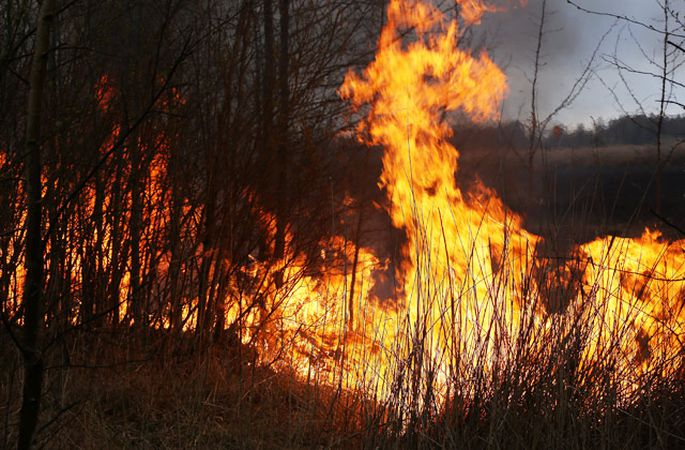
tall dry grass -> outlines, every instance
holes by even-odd
[[[354,368],[340,355],[334,356],[333,380],[319,374],[313,364],[306,377],[287,370],[293,337],[279,341],[281,360],[260,365],[256,349],[221,335],[212,344],[198,346],[192,335],[171,335],[160,329],[141,336],[120,330],[116,333],[77,332],[62,337],[50,354],[38,447],[47,448],[512,448],[568,449],[599,448],[685,448],[685,354],[682,348],[642,362],[626,361],[622,346],[632,338],[628,324],[607,320],[609,296],[590,290],[576,303],[567,300],[579,297],[579,278],[559,281],[556,259],[538,253],[537,263],[504,259],[487,295],[479,298],[472,287],[475,275],[467,270],[460,284],[447,286],[450,281],[431,279],[431,258],[421,255],[411,302],[416,312],[396,324],[402,331],[384,352],[392,356],[379,373],[371,360],[367,368],[356,359]],[[6,336],[2,341],[0,416],[4,418],[2,447],[13,447],[19,406],[17,370],[20,363]],[[494,313],[476,328],[464,325],[486,307]],[[606,323],[601,347],[597,347],[597,323]],[[344,389],[351,370],[355,370],[356,389]],[[345,292],[330,292],[341,297],[334,307],[346,307]],[[516,300],[517,308],[501,300],[503,292]],[[371,336],[386,333],[380,329],[366,331]]]

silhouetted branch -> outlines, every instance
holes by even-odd
[[[683,236],[685,236],[685,230],[681,228],[669,220],[652,209],[650,209],[650,213],[666,225],[673,229]]]
[[[630,23],[660,34],[667,34],[671,36],[675,36],[681,38],[685,38],[685,35],[671,32],[667,33],[651,25],[630,17],[623,15],[614,13],[597,11],[589,9],[578,4],[573,0],[567,0],[567,3],[573,6],[579,10],[586,13],[599,16],[609,17]]]

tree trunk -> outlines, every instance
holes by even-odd
[[[286,214],[288,199],[288,148],[289,104],[290,100],[289,79],[289,0],[279,0],[280,26],[279,84],[279,100],[278,131],[279,139],[277,152],[278,176],[276,197],[277,213],[277,223],[275,243],[275,259],[283,259],[285,255]],[[276,283],[281,284],[283,280],[280,275]]]
[[[669,23],[669,18],[670,12],[669,1],[665,0],[663,5],[664,21],[663,53],[660,98],[659,102],[660,106],[657,122],[657,140],[655,184],[655,191],[654,210],[659,214],[661,213],[662,191],[662,181],[663,163],[662,158],[663,136],[663,125],[666,112],[667,90],[667,80],[669,71],[668,60],[668,50],[670,36]]]
[[[536,198],[534,186],[535,182],[534,171],[534,163],[536,154],[539,148],[540,135],[539,122],[537,107],[537,102],[539,74],[541,68],[542,46],[545,32],[546,10],[547,0],[543,0],[541,6],[540,20],[538,28],[537,40],[534,63],[534,71],[531,86],[531,119],[529,137],[528,168],[528,179],[529,201],[534,202]]]
[[[109,239],[111,243],[111,259],[109,265],[109,270],[111,274],[110,283],[108,287],[107,298],[109,302],[110,316],[110,324],[113,329],[117,328],[119,324],[120,314],[121,283],[125,270],[126,255],[122,255],[123,229],[124,225],[122,209],[124,209],[121,191],[121,186],[124,178],[123,173],[123,155],[119,152],[115,161],[115,170],[114,181],[112,185],[111,198],[111,213],[109,214],[110,222],[109,226],[111,230]]]
[[[141,290],[141,246],[143,205],[142,200],[143,190],[141,186],[141,151],[139,146],[138,133],[133,133],[133,138],[131,142],[130,153],[131,172],[129,181],[131,193],[131,206],[129,222],[130,232],[130,302],[133,314],[134,322],[134,328],[140,331],[144,326],[144,318],[145,312],[143,306],[143,296]]]
[[[182,320],[181,283],[180,279],[183,254],[181,246],[181,233],[182,201],[178,186],[178,171],[176,168],[176,159],[173,154],[170,158],[169,167],[171,174],[171,210],[169,228],[169,248],[170,254],[169,275],[168,279],[169,287],[169,304],[170,326],[174,332],[180,332],[182,328]]]
[[[262,146],[261,151],[263,152],[264,160],[267,165],[265,169],[269,169],[268,165],[272,164],[271,158],[273,151],[273,98],[274,80],[273,69],[274,47],[273,24],[273,9],[271,0],[264,0],[263,8],[264,44],[263,78],[262,85],[262,99],[263,103],[261,116],[262,122],[261,132]]]
[[[273,7],[272,0],[263,0],[263,15],[264,45],[262,90],[261,95],[262,99],[261,118],[261,141],[260,146],[263,177],[262,191],[264,196],[262,200],[267,208],[273,212],[273,208],[277,205],[275,194],[276,187],[274,173],[275,160],[274,155],[274,92],[274,41],[273,18]],[[265,260],[273,257],[269,241],[273,236],[266,235],[260,245],[260,258]]]
[[[43,248],[41,232],[41,195],[42,191],[41,180],[40,129],[44,84],[45,86],[47,60],[50,41],[50,30],[54,16],[55,0],[44,0],[40,9],[31,68],[29,99],[27,113],[26,154],[27,227],[25,257],[26,273],[23,297],[24,315],[23,357],[24,365],[24,376],[22,406],[20,414],[18,448],[23,449],[30,448],[39,416],[43,374],[43,359],[38,347],[42,328],[43,312],[42,284],[43,280]]]
[[[93,215],[95,239],[94,253],[92,257],[93,270],[95,278],[93,291],[95,306],[96,322],[98,327],[103,325],[104,321],[104,316],[108,306],[105,300],[105,293],[103,288],[104,272],[103,268],[104,264],[104,248],[105,244],[104,233],[104,216],[105,186],[101,176],[98,175],[95,180],[96,189],[94,210]]]

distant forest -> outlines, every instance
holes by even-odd
[[[647,145],[656,143],[658,131],[658,115],[626,115],[607,122],[601,119],[594,122],[592,126],[580,124],[573,128],[563,125],[556,125],[550,128],[544,135],[542,144],[547,149],[561,148],[606,147],[620,145]],[[464,131],[455,134],[455,140],[460,148],[524,148],[530,145],[530,139],[528,127],[520,121],[513,121],[495,125],[482,127],[471,127]],[[662,141],[671,142],[685,138],[685,115],[664,117],[661,127]]]

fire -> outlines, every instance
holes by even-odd
[[[228,293],[226,321],[242,343],[258,349],[256,362],[285,370],[292,370],[304,377],[313,377],[322,382],[333,383],[342,368],[347,372],[354,369],[354,364],[362,364],[365,352],[377,352],[377,344],[368,340],[364,324],[371,323],[370,314],[376,314],[370,294],[373,288],[372,272],[383,269],[385,263],[379,260],[370,249],[356,247],[341,236],[320,241],[321,252],[315,268],[304,254],[297,254],[290,244],[281,260],[256,260],[241,268],[241,275],[232,282]],[[275,233],[275,219],[268,211],[260,210],[258,214],[269,234],[273,248]],[[361,377],[350,377],[345,387],[354,387]],[[354,303],[348,304],[351,292],[355,292]],[[289,231],[285,239],[289,244],[293,240]],[[351,304],[357,319],[352,321]],[[240,279],[250,281],[245,285],[239,283]],[[357,251],[356,265],[352,264]]]
[[[579,297],[579,301],[591,301],[598,304],[592,318],[595,326],[594,347],[613,344],[612,340],[619,331],[625,328],[618,349],[628,361],[632,361],[639,367],[647,367],[651,361],[667,361],[683,354],[682,336],[685,331],[685,241],[664,242],[660,233],[647,230],[638,239],[618,238],[598,239],[581,247],[582,251],[589,257],[585,277],[586,292]]]
[[[509,302],[496,291],[504,279],[520,285],[523,264],[530,259],[538,238],[522,229],[520,218],[508,211],[494,193],[482,186],[473,194],[465,194],[456,185],[458,151],[447,141],[453,131],[444,115],[458,110],[477,122],[496,118],[499,103],[507,91],[505,75],[484,52],[475,56],[459,48],[460,29],[456,20],[447,20],[437,8],[421,2],[392,1],[388,8],[388,22],[382,33],[375,61],[360,75],[349,73],[340,91],[358,109],[368,104],[369,112],[357,131],[372,144],[381,144],[385,149],[380,186],[386,190],[391,206],[389,211],[394,225],[405,230],[408,238],[404,248],[405,263],[400,274],[406,297],[397,303],[408,312],[412,324],[422,321],[432,334],[433,355],[443,354],[453,332],[463,336],[458,351],[473,347],[491,321],[496,308]],[[406,45],[400,37],[403,28],[414,29],[418,38]],[[476,2],[464,3],[465,10],[473,11]]]
[[[108,269],[122,274],[110,292],[82,292],[80,301],[63,306],[72,323],[98,312],[92,301],[97,296],[114,296],[112,321],[136,326],[136,302],[147,301],[144,322],[153,327],[192,330],[202,327],[201,295],[215,295],[220,322],[237,341],[257,350],[259,362],[293,370],[301,376],[386,396],[409,370],[420,383],[436,382],[442,388],[457,374],[478,378],[477,370],[497,370],[517,348],[546,351],[537,336],[570,331],[556,328],[559,316],[577,317],[588,327],[581,365],[602,358],[616,358],[616,365],[642,371],[682,356],[685,327],[685,241],[667,242],[656,232],[647,230],[639,239],[603,237],[574,249],[570,261],[553,265],[537,253],[543,239],[526,230],[520,217],[509,210],[495,192],[480,184],[467,193],[457,186],[459,151],[449,142],[454,131],[450,119],[458,116],[482,123],[498,118],[500,102],[507,93],[507,77],[485,52],[476,54],[459,47],[464,27],[478,24],[485,13],[499,11],[503,6],[480,0],[457,0],[460,20],[448,17],[429,1],[391,0],[375,58],[362,73],[348,72],[339,94],[363,115],[356,132],[362,142],[383,147],[383,168],[378,184],[388,197],[387,212],[395,227],[404,231],[403,260],[395,275],[399,285],[394,297],[377,299],[373,289],[390,265],[370,248],[360,247],[343,236],[330,236],[319,241],[319,255],[307,255],[295,248],[292,230],[285,228],[287,246],[284,255],[275,260],[276,216],[260,207],[255,194],[245,195],[270,244],[264,255],[253,255],[217,285],[178,298],[172,267],[182,256],[172,254],[167,243],[174,218],[167,205],[176,204],[176,213],[193,220],[178,220],[176,236],[191,236],[183,255],[199,268],[188,280],[215,280],[233,261],[199,236],[200,206],[191,212],[187,199],[174,199],[169,184],[175,137],[153,128],[126,142],[144,156],[135,162],[125,148],[110,182],[85,187],[79,213],[67,219],[69,230],[94,217],[106,217],[85,236],[64,235],[68,271],[72,285],[88,286],[93,276],[108,277]],[[163,280],[147,298],[134,298],[130,250],[119,245],[125,234],[131,242],[133,200],[139,201],[140,219],[137,241],[146,247],[150,273],[137,273],[138,281]],[[117,93],[111,79],[103,75],[94,88],[99,112],[110,115]],[[98,153],[104,155],[121,136],[122,126],[115,122]],[[11,292],[20,293],[24,268],[18,255]],[[137,164],[137,194],[119,191],[118,183],[128,183]],[[175,90],[160,106],[162,110],[186,102]],[[167,310],[169,305],[149,303],[168,294],[181,313]],[[560,302],[557,286],[567,285],[568,302]],[[0,168],[6,165],[5,153],[0,151]],[[91,261],[96,250],[100,252],[98,264]]]
[[[384,147],[383,170],[379,184],[386,192],[390,202],[389,213],[395,226],[406,231],[404,263],[397,277],[403,282],[403,297],[395,300],[394,324],[407,323],[389,332],[390,341],[412,342],[425,352],[415,370],[430,364],[434,378],[446,380],[455,361],[481,367],[496,365],[498,356],[519,345],[540,346],[521,330],[524,317],[544,334],[553,331],[554,313],[583,316],[590,329],[587,337],[585,361],[606,357],[608,350],[618,347],[623,354],[619,364],[637,364],[645,369],[658,352],[660,360],[682,354],[683,312],[683,242],[661,243],[658,235],[648,231],[639,239],[605,238],[582,246],[575,251],[576,258],[554,271],[535,252],[542,239],[523,229],[521,218],[507,209],[493,191],[478,185],[476,192],[464,193],[455,185],[459,153],[448,141],[452,133],[447,117],[458,112],[477,122],[497,118],[497,106],[507,90],[505,75],[484,52],[476,56],[459,48],[460,29],[457,20],[449,20],[433,5],[419,1],[392,0],[388,7],[388,20],[380,39],[375,60],[361,74],[349,73],[339,93],[366,114],[357,131],[363,141]],[[577,281],[582,284],[570,306],[555,313],[544,306],[555,301],[547,286],[536,285],[535,272],[546,272],[552,283],[574,282],[573,274],[581,266],[583,270]],[[481,1],[457,1],[466,24],[478,23],[483,13],[499,9]],[[414,39],[402,38],[405,29],[413,30]],[[394,355],[400,359],[410,357],[402,353]]]
[[[460,7],[460,13],[467,24],[479,24],[483,15],[487,13],[497,12],[505,10],[505,7],[489,3],[483,0],[457,0],[457,3]],[[526,4],[527,0],[519,0],[522,5]]]
[[[683,242],[664,243],[657,233],[647,231],[640,239],[602,238],[575,249],[571,262],[553,266],[537,253],[543,239],[526,230],[520,217],[508,209],[494,191],[480,184],[467,193],[457,186],[459,151],[450,144],[452,117],[462,116],[479,123],[496,119],[508,86],[505,75],[486,53],[475,54],[459,47],[464,26],[476,25],[485,13],[501,10],[501,6],[477,0],[458,1],[461,21],[449,18],[429,2],[391,0],[374,61],[361,73],[349,72],[339,92],[363,117],[356,131],[362,142],[384,148],[379,186],[388,195],[387,211],[394,226],[405,231],[403,258],[395,276],[400,286],[392,298],[376,298],[373,287],[390,266],[369,248],[360,247],[341,235],[320,240],[318,257],[296,251],[291,230],[286,228],[286,250],[281,259],[256,255],[213,292],[223,295],[217,302],[230,335],[256,351],[258,362],[293,371],[306,378],[383,395],[390,393],[408,370],[419,383],[437,382],[438,388],[447,386],[451,377],[478,377],[478,370],[497,370],[514,348],[534,348],[544,353],[544,342],[536,339],[559,332],[556,315],[580,316],[589,327],[581,365],[619,349],[618,363],[648,369],[651,361],[672,358],[682,352],[681,337],[684,330]],[[169,228],[170,212],[153,206],[171,202],[166,184],[172,137],[159,132],[151,143],[138,142],[141,151],[154,154],[143,176],[144,237],[157,249],[154,258],[160,262],[150,276],[169,277],[172,256],[155,239],[155,230]],[[181,310],[183,328],[190,331],[201,326],[200,297],[187,298]],[[266,255],[275,255],[276,217],[257,205],[254,210],[269,243]],[[120,321],[132,313],[130,275],[120,281]],[[115,93],[105,76],[96,88],[100,108],[105,114]],[[161,311],[152,325],[163,329],[175,326],[169,312]],[[570,286],[568,303],[554,298],[561,284]],[[231,261],[221,260],[208,267],[210,273],[222,273]],[[213,250],[200,245],[195,252],[196,259],[212,258]],[[103,245],[112,251],[110,232],[104,229]],[[88,214],[93,214],[95,192],[89,192]],[[107,148],[121,131],[114,126]],[[259,205],[256,195],[249,194],[248,202]],[[107,209],[111,193],[107,190],[104,203]],[[171,102],[183,102],[176,92]],[[550,307],[553,302],[564,303],[564,307]]]

